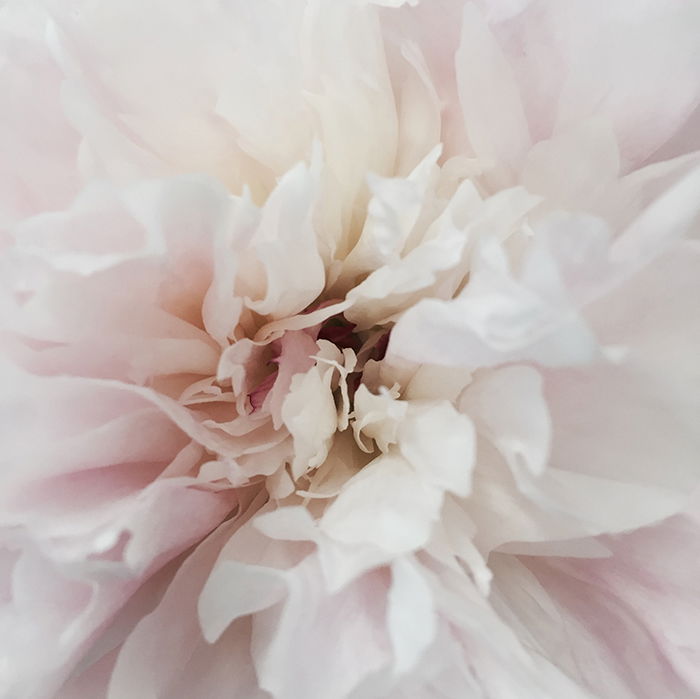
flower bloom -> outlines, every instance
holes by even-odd
[[[0,695],[12,699],[168,699],[577,698],[644,699],[700,696],[700,516],[698,512],[700,284],[697,232],[700,209],[700,14],[696,3],[680,0],[254,0],[7,0],[0,7],[1,167],[0,210],[1,652]]]

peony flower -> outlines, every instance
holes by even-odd
[[[9,699],[181,699],[550,698],[650,699],[700,696],[698,453],[698,225],[700,182],[699,7],[693,2],[549,0],[202,0],[7,0],[0,5],[0,87],[3,100],[0,277],[2,619],[0,695]]]

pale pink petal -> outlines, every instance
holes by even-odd
[[[457,85],[468,138],[474,153],[490,169],[497,165],[504,170],[496,175],[504,186],[510,184],[512,169],[517,168],[531,143],[529,130],[514,74],[490,30],[474,4],[465,4],[460,47],[455,55]]]

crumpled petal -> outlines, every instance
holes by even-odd
[[[543,249],[533,251],[525,263],[522,280],[513,277],[507,268],[507,261],[501,248],[493,240],[483,245],[470,283],[459,297],[450,301],[423,300],[403,314],[393,331],[389,351],[416,362],[429,362],[459,367],[493,366],[512,361],[532,361],[546,365],[576,364],[590,362],[600,354],[594,337],[583,321],[566,301],[566,293],[549,253]]]

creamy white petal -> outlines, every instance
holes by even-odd
[[[350,480],[338,497],[331,505],[321,520],[322,531],[341,542],[351,544],[371,543],[391,553],[398,554],[414,550],[424,544],[428,540],[432,524],[438,517],[442,498],[440,490],[424,482],[406,461],[398,455],[390,453],[376,459]]]
[[[542,377],[533,369],[526,366],[510,366],[479,374],[463,393],[459,402],[459,409],[474,419],[478,428],[502,453],[516,477],[524,469],[535,475],[541,475],[547,465],[551,439],[551,426],[548,408],[542,393]]]
[[[430,485],[461,496],[467,496],[471,489],[471,476],[474,465],[475,453],[475,437],[473,424],[469,418],[461,414],[448,402],[432,402],[411,401],[406,416],[401,422],[398,431],[398,446],[402,455],[413,466],[420,478]]]
[[[431,590],[417,566],[408,559],[399,559],[392,564],[392,583],[388,597],[387,625],[394,652],[394,671],[398,674],[402,674],[414,666],[433,639],[436,632],[436,620]]]

